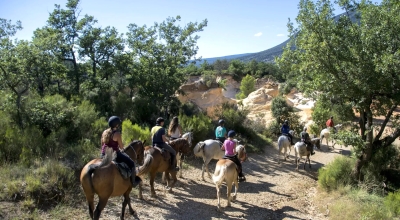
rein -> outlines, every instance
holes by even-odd
[[[135,154],[135,161],[133,162],[138,163],[138,155],[136,151],[133,146],[135,144],[140,143],[140,141],[136,141],[138,142],[132,143],[129,145],[127,145],[129,146],[122,151],[124,152],[128,149],[130,148]]]

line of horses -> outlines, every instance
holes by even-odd
[[[90,217],[98,220],[110,197],[119,196],[124,196],[120,218],[124,219],[125,211],[127,204],[131,215],[135,213],[130,203],[130,199],[129,195],[132,189],[132,185],[129,179],[124,179],[119,172],[117,166],[113,162],[113,151],[107,149],[105,159],[95,159],[91,161],[82,169],[80,178],[81,184],[87,200]],[[236,198],[238,187],[238,173],[236,169],[236,165],[231,161],[223,158],[225,152],[221,150],[221,142],[212,139],[198,142],[193,149],[195,156],[203,158],[202,175],[203,181],[205,170],[216,186],[218,202],[218,210],[220,210],[220,187],[224,181],[227,186],[227,205],[230,206],[232,201]],[[157,149],[150,146],[145,146],[144,142],[136,140],[129,144],[123,151],[138,164],[143,164],[138,167],[136,172],[137,176],[142,176],[149,173],[150,181],[151,196],[155,198],[154,181],[157,173],[163,173],[163,177],[166,181],[166,190],[171,192],[177,180],[177,172],[173,172],[169,171],[170,163],[166,154]],[[182,177],[182,156],[190,154],[193,137],[193,133],[187,132],[180,138],[169,143],[177,153],[178,166],[180,166],[179,177]],[[307,157],[304,166],[304,170],[307,158],[311,169],[309,156],[311,152],[307,151],[304,143],[298,142],[294,147],[295,151],[297,168],[302,155]],[[278,163],[283,148],[286,161],[286,152],[288,148],[290,153],[290,142],[285,135],[278,138],[279,156]],[[247,161],[247,155],[245,145],[237,144],[236,151],[241,162]],[[316,138],[312,139],[313,145],[320,149],[320,144],[323,138],[329,138],[329,131],[323,131],[320,138]],[[213,176],[209,173],[208,164],[212,159],[218,160]],[[94,205],[94,197],[96,193],[98,195],[99,201],[95,209]],[[139,184],[139,198],[143,200],[142,189],[142,184]],[[231,196],[232,185],[235,185],[235,193]],[[297,159],[298,154],[300,158]]]

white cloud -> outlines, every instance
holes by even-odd
[[[257,37],[260,37],[262,34],[262,32],[258,32],[260,33],[257,33],[253,36]]]
[[[277,34],[278,37],[282,37],[286,35],[283,34]]]

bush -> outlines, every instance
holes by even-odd
[[[237,99],[243,99],[247,97],[251,92],[255,91],[255,81],[256,81],[254,77],[250,75],[246,75],[242,80],[241,82],[240,89],[240,94],[239,92],[236,96]]]
[[[185,115],[180,115],[179,118],[183,131],[192,131],[193,133],[193,144],[200,142],[198,141],[203,141],[207,139],[214,138],[213,131],[212,121],[209,117],[204,114],[200,114],[194,115],[190,117]]]
[[[147,127],[144,128],[136,124],[131,124],[133,123],[129,120],[127,119],[123,121],[122,126],[122,138],[125,146],[127,146],[133,140],[137,140],[146,141],[146,144],[149,145],[151,144],[151,133],[149,128]]]
[[[398,191],[394,193],[390,193],[385,197],[384,202],[385,206],[392,212],[399,216],[400,214],[400,191]]]
[[[272,99],[271,108],[272,115],[276,120],[277,123],[280,124],[286,119],[288,119],[290,116],[290,112],[293,112],[293,110],[291,106],[290,106],[286,103],[286,99],[282,96],[278,96]]]
[[[355,164],[355,160],[351,158],[341,156],[334,159],[334,160],[323,168],[319,169],[318,174],[318,182],[320,186],[324,189],[328,191],[337,189],[341,186],[350,185],[354,183],[350,175]]]

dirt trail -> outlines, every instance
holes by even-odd
[[[158,177],[155,185],[157,198],[150,198],[148,179],[144,182],[144,200],[139,200],[133,191],[132,195],[132,205],[137,213],[134,217],[126,213],[126,219],[327,219],[326,213],[320,213],[312,200],[316,193],[317,182],[316,178],[318,169],[331,161],[337,155],[350,153],[349,148],[329,149],[324,144],[311,159],[312,168],[310,172],[306,165],[306,171],[302,170],[303,159],[301,162],[300,171],[295,171],[294,154],[292,149],[290,160],[277,164],[278,154],[276,147],[266,147],[264,154],[249,154],[249,160],[243,164],[247,182],[240,183],[237,200],[233,202],[231,207],[226,207],[226,186],[222,188],[221,212],[217,211],[216,189],[211,180],[207,176],[205,182],[201,180],[201,170],[202,160],[198,158],[190,158],[187,163],[191,165],[183,171],[184,178],[179,180],[172,194],[165,193]],[[108,203],[102,214],[102,219],[118,219],[122,198],[113,198]],[[86,218],[86,204],[79,212]],[[209,165],[210,171],[214,170],[216,161],[212,161]]]

